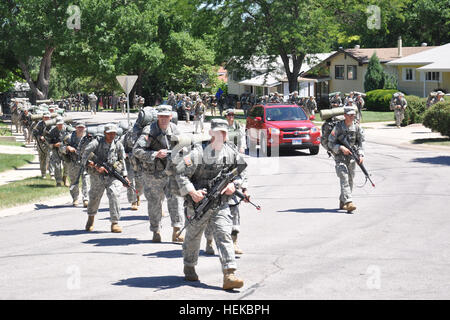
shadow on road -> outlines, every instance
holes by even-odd
[[[121,215],[120,220],[121,221],[141,220],[147,221],[149,220],[148,215],[144,215],[138,216],[139,215],[127,216]],[[106,217],[104,218],[98,220],[110,220],[110,217]],[[110,209],[106,210],[104,211],[110,211],[108,210]]]
[[[450,166],[450,156],[436,156],[438,157],[420,158],[416,158],[411,160],[412,162],[416,162],[423,163],[432,164],[445,165]]]
[[[181,276],[156,276],[152,277],[140,277],[124,279],[112,284],[115,285],[126,286],[130,287],[143,288],[152,288],[161,290],[177,288],[177,287],[188,286],[199,288],[218,290],[224,290],[220,287],[214,286],[210,286],[201,282],[197,281],[193,282],[187,281]]]
[[[52,236],[69,236],[85,234],[93,234],[108,233],[110,232],[102,231],[96,231],[88,232],[84,230],[61,230],[57,231],[53,231],[45,233],[44,234]]]
[[[152,241],[150,240],[139,240],[135,238],[105,238],[103,239],[91,239],[84,242],[82,243],[89,244],[93,244],[96,246],[123,246],[139,244],[145,244],[152,243]]]
[[[345,213],[342,210],[336,209],[314,208],[301,208],[297,209],[291,209],[279,211],[276,212],[287,212],[306,213],[340,213],[338,214]]]
[[[166,258],[181,258],[183,257],[181,248],[177,250],[160,251],[154,252],[147,254],[143,255],[146,257]]]
[[[74,208],[72,204],[68,204],[62,205],[51,206],[43,204],[35,204],[35,210],[51,209],[66,208]]]

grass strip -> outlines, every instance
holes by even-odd
[[[0,186],[0,208],[8,208],[16,206],[35,202],[40,200],[64,195],[69,193],[68,187],[56,187],[55,179],[50,179],[48,175],[46,180],[40,177],[28,178],[23,180],[10,183]]]
[[[7,171],[7,170],[16,169],[29,163],[34,159],[34,155],[24,154],[0,154],[0,172]]]

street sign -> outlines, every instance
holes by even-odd
[[[131,91],[135,83],[138,78],[138,76],[134,75],[130,75],[132,76],[116,76],[116,78],[119,83],[126,93],[127,97],[127,113],[128,123],[130,126],[130,113],[129,108],[130,110],[129,103],[129,94]]]
[[[129,76],[116,76],[116,78],[119,83],[126,93],[128,95],[131,91],[138,77],[139,76],[133,75]]]

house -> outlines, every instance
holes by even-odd
[[[429,50],[424,51],[394,60],[386,63],[391,67],[396,69],[398,80],[398,89],[407,94],[425,97],[432,91],[442,90],[447,93],[450,92],[450,44],[446,44],[438,47],[434,47]]]
[[[228,76],[228,93],[240,96],[245,93],[251,93],[257,96],[268,95],[275,92],[283,94],[286,101],[289,96],[289,84],[283,62],[279,56],[273,61],[268,57],[253,57],[245,64],[244,69],[248,71],[248,76],[243,78],[239,77],[239,72],[230,68]],[[314,79],[298,77],[298,85],[299,96],[307,96],[314,95],[317,83],[319,83],[320,79]],[[310,69],[334,53],[334,52],[329,53],[310,54],[305,57],[301,68],[300,73]]]
[[[329,79],[324,84],[320,91],[316,94],[316,98],[320,95],[325,99],[325,93],[338,92],[347,93],[351,91],[364,92],[364,80],[370,58],[375,53],[384,69],[388,74],[397,75],[397,67],[388,63],[403,57],[408,57],[412,55],[431,50],[436,47],[429,47],[425,45],[418,47],[402,47],[401,37],[398,42],[398,46],[393,48],[361,48],[358,45],[351,49],[345,49],[341,48],[318,65],[304,72],[301,76],[307,78],[313,78]]]

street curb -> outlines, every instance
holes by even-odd
[[[72,199],[70,195],[65,195],[67,196],[62,196],[53,198],[49,198],[37,200],[33,203],[2,209],[0,209],[0,218],[32,212],[37,214],[39,210],[38,206],[40,205],[49,207],[67,204],[72,204]],[[82,208],[82,206],[79,207]]]

